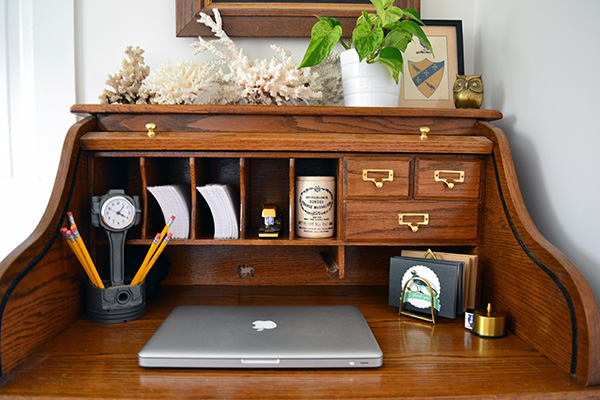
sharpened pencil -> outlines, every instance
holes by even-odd
[[[75,242],[82,254],[85,264],[89,272],[93,276],[92,282],[98,287],[103,289],[105,288],[103,283],[92,260],[80,234],[79,233],[76,226],[73,224],[71,227],[71,231],[75,240]]]
[[[133,279],[131,284],[135,284],[132,282],[137,282],[141,281],[141,277],[143,276],[145,268],[154,253],[160,242],[161,237],[161,233],[158,233],[152,243],[147,253],[145,258]]]
[[[136,285],[142,282],[164,249],[171,239],[173,235],[172,233],[168,233],[166,238],[162,241],[160,245],[145,268],[141,277],[137,280],[132,281],[131,285]]]

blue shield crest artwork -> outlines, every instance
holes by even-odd
[[[438,88],[441,82],[444,73],[445,65],[445,61],[435,62],[428,59],[424,59],[418,62],[408,61],[409,73],[413,82],[420,92],[428,99]]]

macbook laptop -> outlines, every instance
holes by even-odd
[[[382,365],[382,352],[360,310],[353,306],[181,306],[175,308],[160,326],[138,354],[139,366],[146,367],[219,368],[345,368],[378,367]]]

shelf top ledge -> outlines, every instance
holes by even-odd
[[[412,117],[439,118],[457,118],[487,120],[497,120],[502,118],[502,114],[499,110],[477,109],[435,109],[429,108],[357,107],[319,106],[288,106],[266,105],[157,105],[115,104],[108,105],[100,104],[76,104],[71,107],[71,112],[77,114],[183,114],[213,114],[246,115],[307,115],[330,116]]]

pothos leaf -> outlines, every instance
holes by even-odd
[[[355,48],[359,56],[360,61],[373,54],[380,47],[384,37],[384,33],[382,27],[375,27],[372,31],[370,24],[366,23],[358,24],[353,32],[352,39]]]
[[[313,66],[318,64],[327,58],[333,48],[340,39],[342,35],[342,28],[340,23],[336,19],[327,17],[318,17],[320,20],[313,27],[311,31],[311,39],[307,50],[303,59],[298,68]]]
[[[380,51],[379,57],[377,61],[385,65],[391,74],[397,85],[399,81],[399,76],[403,69],[403,59],[402,54],[397,48],[391,47],[385,47]]]

